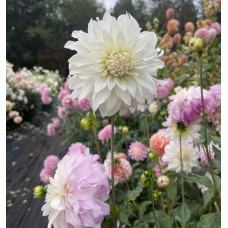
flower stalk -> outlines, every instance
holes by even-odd
[[[115,166],[114,161],[114,116],[111,116],[111,127],[112,125],[111,132],[111,178],[112,194],[112,198],[113,204],[116,204],[115,188],[114,179],[114,164]],[[114,228],[117,228],[117,220],[114,218],[113,217]]]
[[[181,167],[181,184],[182,200],[182,228],[184,228],[185,227],[186,219],[185,205],[184,188],[183,170],[183,165],[182,150],[182,140],[181,133],[180,131],[179,138],[180,153]]]
[[[98,138],[96,129],[94,126],[92,129],[92,133],[95,141],[97,152],[99,156],[100,163],[102,164],[103,163],[101,154],[99,146]]]
[[[153,213],[155,221],[155,224],[156,228],[160,227],[158,225],[156,214],[155,207],[154,198],[154,194],[153,196],[154,192],[154,185],[153,187],[154,184],[152,179],[151,184],[151,193],[152,191],[151,197],[152,201]]]

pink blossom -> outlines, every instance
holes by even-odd
[[[90,149],[86,147],[86,146],[79,142],[72,144],[71,145],[68,149],[68,152],[66,152],[70,155],[73,154],[77,154],[77,153],[81,154],[88,155],[90,154],[89,150]]]
[[[75,109],[80,112],[85,112],[89,111],[91,107],[90,104],[90,99],[88,98],[83,98],[83,99],[76,101],[74,104]]]
[[[99,131],[98,135],[98,139],[102,141],[104,140],[109,141],[107,140],[111,138],[111,130],[112,126],[110,124],[106,126],[101,130]],[[116,133],[116,129],[114,126],[114,134]]]
[[[157,98],[159,99],[163,99],[167,97],[168,97],[169,91],[167,87],[165,86],[158,86],[157,89]]]
[[[43,183],[48,184],[49,182],[49,177],[53,177],[55,172],[54,170],[50,170],[50,169],[43,168],[40,173],[40,178]]]
[[[210,28],[209,30],[209,34],[210,40],[214,39],[215,38],[217,34],[216,35],[216,30],[214,28]]]
[[[61,127],[60,126],[60,120],[58,118],[54,118],[52,122],[55,128]]]
[[[151,138],[150,139],[150,148],[154,151],[158,153],[160,157],[162,157],[165,151],[166,144],[167,145],[168,145],[170,141],[162,130],[159,130],[157,133],[153,134]]]
[[[138,141],[136,141],[130,145],[129,148],[128,153],[132,160],[138,161],[142,161],[143,160],[147,157],[148,151],[147,147],[145,145]]]
[[[173,43],[176,44],[180,42],[181,40],[181,35],[178,33],[174,35],[173,39]]]
[[[58,110],[58,115],[61,119],[65,119],[68,114],[67,110],[63,107],[59,107]]]
[[[118,153],[115,153],[114,158],[115,156],[114,173],[114,184],[123,183],[129,180],[130,177],[132,173],[132,169],[130,163],[125,158],[121,158]],[[105,161],[104,162],[105,171],[110,181],[111,179],[111,153],[109,152]]]
[[[221,33],[221,27],[220,23],[216,22],[215,22],[211,24],[211,28],[214,28],[216,31],[217,35]]]
[[[55,130],[55,126],[51,123],[50,122],[47,126],[47,132],[49,136],[54,136],[56,134]]]
[[[69,109],[74,107],[74,103],[75,101],[76,100],[72,99],[71,95],[67,95],[63,97],[62,101],[62,105],[65,109]]]
[[[153,170],[155,170],[157,178],[158,176],[159,178],[162,174],[163,176],[164,170],[162,169],[168,165],[168,163],[163,161],[159,161],[160,165],[161,166],[157,165],[155,166]]]
[[[61,100],[63,99],[63,97],[70,94],[69,90],[62,88],[58,95],[58,99]]]
[[[205,28],[201,28],[199,29],[195,32],[194,37],[200,38],[203,39],[207,44],[209,42],[210,38],[209,30]]]
[[[195,29],[195,27],[193,23],[191,22],[187,22],[185,25],[185,32],[193,32]]]
[[[200,154],[199,155],[201,163],[206,165],[208,164],[207,153],[205,148],[201,146],[200,150]],[[214,158],[215,153],[214,152],[212,146],[212,144],[210,144],[209,147],[209,156],[212,161]]]
[[[45,159],[43,164],[45,169],[47,169],[55,171],[57,167],[58,161],[59,163],[59,158],[57,156],[53,155],[49,155],[49,156],[45,158],[47,159]]]
[[[166,79],[163,81],[167,84],[164,85],[168,88],[169,91],[173,89],[174,85],[174,83],[172,79],[170,78]]]
[[[61,228],[70,227],[76,227],[80,228],[87,227],[100,227],[101,224],[105,216],[110,214],[110,209],[106,201],[109,197],[109,185],[107,176],[103,165],[98,162],[99,157],[96,155],[70,154],[72,155],[66,154],[58,164],[57,169],[55,173],[54,178],[50,178],[50,183],[47,188],[45,203],[42,208],[43,214],[44,216],[48,216],[49,222],[48,226],[61,227]]]
[[[170,9],[167,9],[166,13],[166,17],[167,19],[171,19],[175,17],[175,10],[172,8],[168,8]]]

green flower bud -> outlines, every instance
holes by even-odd
[[[124,126],[122,129],[122,133],[124,134],[128,134],[129,130],[127,126]]]
[[[158,156],[158,154],[153,152],[150,152],[148,156],[150,160],[156,159]]]
[[[83,118],[80,122],[81,126],[86,130],[88,130],[90,127],[90,123],[87,118]]]
[[[191,38],[189,42],[189,48],[191,52],[202,52],[203,48],[204,50],[205,45],[205,41],[202,39],[194,37],[195,38]]]
[[[43,186],[36,186],[33,191],[34,198],[41,198],[45,197],[47,190],[47,188]]]
[[[168,176],[163,175],[159,177],[158,178],[157,183],[158,187],[163,188],[165,188],[169,186],[170,182],[170,180]]]

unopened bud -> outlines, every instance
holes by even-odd
[[[33,191],[34,198],[41,198],[45,197],[46,191],[47,193],[46,187],[42,186],[36,186]]]
[[[189,42],[189,48],[191,52],[200,52],[204,49],[205,45],[205,41],[202,39],[198,38],[194,37],[196,38],[191,38]]]
[[[86,130],[88,130],[90,127],[90,122],[86,119],[88,118],[83,118],[80,122],[81,126]]]
[[[158,154],[153,152],[150,152],[148,156],[150,160],[156,159],[158,156]]]
[[[124,126],[122,129],[123,134],[127,134],[129,130],[127,126]]]
[[[163,175],[159,177],[158,178],[157,183],[158,187],[163,188],[165,188],[169,186],[170,182],[170,180],[168,176]]]

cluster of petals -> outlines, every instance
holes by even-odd
[[[161,160],[159,161],[159,165],[157,165],[152,169],[156,172],[156,176],[159,177],[165,173],[167,165],[168,165],[168,163]]]
[[[68,41],[64,47],[78,52],[69,59],[69,68],[71,77],[69,81],[69,88],[73,90],[72,97],[80,99],[88,97],[93,111],[99,110],[102,117],[111,116],[117,113],[123,114],[127,109],[133,112],[136,108],[138,103],[143,103],[146,101],[151,102],[156,95],[158,81],[155,77],[159,68],[163,68],[164,64],[160,59],[160,50],[156,48],[157,42],[157,37],[155,33],[146,31],[142,32],[137,22],[130,14],[122,15],[116,19],[106,12],[101,20],[90,20],[88,27],[88,33],[80,31],[74,31],[72,35],[77,41]]]
[[[74,154],[78,154],[79,152],[79,154],[88,155],[90,154],[89,149],[88,147],[87,147],[83,144],[79,142],[78,142],[71,144],[72,145],[68,148],[68,152],[66,152],[70,155]]]
[[[58,115],[61,119],[65,119],[68,115],[69,114],[67,110],[63,107],[58,107]]]
[[[166,12],[166,17],[167,19],[171,19],[175,17],[175,10],[172,8],[168,8]]]
[[[59,128],[61,123],[60,124],[60,119],[58,118],[53,118],[51,124],[50,122],[47,126],[47,134],[50,136],[54,136],[56,134],[56,130]]]
[[[170,19],[168,22],[166,27],[169,35],[176,34],[174,33],[178,32],[179,28],[179,24],[180,24],[178,20],[174,19]]]
[[[174,122],[178,123],[178,122],[182,123],[186,126],[188,126],[191,122],[199,120],[202,107],[200,91],[200,88],[191,86],[192,87],[186,88],[181,88],[176,94],[169,97],[171,101],[168,106],[168,111],[172,122]]]
[[[98,139],[102,141],[107,141],[111,138],[112,132],[112,128],[111,124],[107,124],[109,125],[106,125],[103,129],[99,131],[98,135]],[[116,131],[116,127],[114,127],[114,134],[115,134],[117,130]]]
[[[181,153],[182,155],[182,159],[183,169],[186,173],[190,173],[191,172],[193,167],[197,167],[198,165],[199,154],[197,150],[193,147],[192,143],[187,142],[185,141],[182,145],[180,154],[180,146],[177,140],[177,142],[171,141],[165,148],[165,152],[162,158],[163,161],[168,163],[168,170],[172,170],[176,172],[180,172],[181,170]]]
[[[159,154],[160,157],[162,157],[164,153],[165,149],[166,146],[170,143],[170,139],[168,138],[164,132],[164,130],[159,130],[159,131],[151,136],[150,141],[150,146],[151,150],[152,150]]]
[[[57,156],[53,155],[49,155],[44,161],[43,166],[45,167],[41,170],[40,174],[40,178],[43,183],[48,184],[49,182],[49,177],[53,177],[59,161],[59,158]]]
[[[50,90],[46,84],[42,84],[40,88],[41,94],[41,99],[43,103],[43,104],[47,105],[51,103],[52,99],[49,94],[50,94],[51,91]]]
[[[123,183],[128,181],[132,174],[132,168],[129,162],[126,158],[126,155],[123,153],[115,153],[114,155],[115,159],[114,170],[114,184]],[[112,178],[111,173],[111,153],[109,152],[104,162],[105,171],[106,171],[109,180],[113,179]]]
[[[62,103],[62,107],[66,109],[66,110],[69,109],[73,108],[76,102],[76,101],[74,98],[73,100],[70,94],[66,95],[65,95],[62,100],[61,103]]]
[[[78,100],[76,101],[74,105],[74,108],[79,112],[85,112],[89,111],[91,107],[90,104],[90,99],[88,98],[82,98],[84,99]]]
[[[109,204],[105,203],[109,196],[109,182],[103,165],[98,162],[99,157],[96,155],[77,153],[73,153],[71,154],[66,154],[61,161],[59,161],[54,177],[50,179],[50,183],[47,188],[45,203],[42,208],[43,216],[48,216],[49,222],[48,227],[54,226],[54,228],[85,227],[91,228],[100,226],[105,216],[110,214]]]
[[[205,109],[207,113],[208,122],[210,122],[214,124],[215,127],[216,125],[216,131],[217,129],[220,133],[221,127],[221,85],[219,84],[215,84],[217,85],[212,86],[207,94],[205,98]]]
[[[129,147],[128,151],[129,157],[133,160],[137,161],[141,161],[145,159],[146,158],[148,153],[148,149],[145,145],[138,141],[136,141],[132,143]]]
[[[163,82],[164,85],[161,85],[157,87],[157,98],[159,99],[163,99],[167,97],[168,97],[169,93],[173,88],[174,87],[174,83],[172,79],[170,78],[166,79]]]

